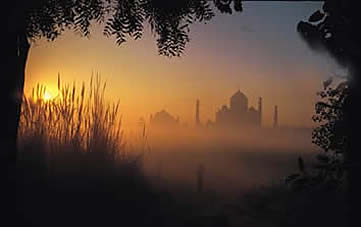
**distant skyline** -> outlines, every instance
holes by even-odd
[[[322,6],[322,2],[243,2],[244,10],[241,14],[225,15],[218,14],[210,23],[193,25],[190,33],[191,41],[187,46],[184,56],[170,59],[158,55],[154,37],[147,31],[141,40],[135,41],[130,40],[119,48],[113,40],[102,36],[101,27],[94,25],[91,39],[81,38],[70,31],[53,43],[41,40],[31,47],[26,73],[25,91],[28,95],[37,82],[47,85],[52,93],[56,92],[57,73],[60,73],[63,81],[70,83],[74,81],[80,83],[89,80],[92,72],[99,72],[108,83],[108,98],[121,101],[120,112],[124,115],[125,125],[132,125],[141,117],[148,119],[151,114],[164,109],[175,116],[179,116],[181,121],[193,125],[195,121],[195,100],[200,99],[200,120],[204,123],[209,119],[214,120],[216,111],[239,89],[249,97],[249,106],[257,107],[257,99],[263,97],[263,125],[272,127],[274,105],[279,107],[279,125],[312,126],[311,117],[314,111],[314,104],[317,99],[316,92],[322,88],[322,81],[340,70],[339,66],[330,58],[322,54],[311,51],[297,34],[296,27],[299,21],[308,18],[310,14]]]

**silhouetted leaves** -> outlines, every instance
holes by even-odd
[[[321,11],[319,10],[315,12],[309,17],[309,22],[317,22],[321,21],[324,17],[325,16],[322,12],[321,14]]]
[[[108,37],[114,37],[118,45],[124,44],[129,37],[136,40],[142,37],[146,23],[149,24],[150,29],[156,38],[159,54],[167,56],[179,56],[184,52],[186,45],[190,40],[189,35],[190,29],[190,25],[197,22],[206,22],[212,19],[215,14],[210,1],[204,0],[179,0],[175,1],[159,0],[50,0],[38,1],[38,4],[29,4],[29,8],[26,9],[25,20],[26,34],[31,39],[45,37],[49,40],[54,40],[66,29],[72,29],[83,36],[89,36],[92,22],[105,23],[103,34]],[[222,13],[226,13],[230,14],[234,11],[238,12],[242,12],[242,5],[241,0],[213,0],[214,6]]]
[[[330,0],[324,2],[322,9],[317,11],[312,14],[307,22],[302,21],[298,25],[297,29],[301,36],[309,44],[311,48],[318,50],[325,50],[331,54],[341,65],[348,66],[355,66],[355,60],[361,57],[361,48],[359,40],[361,39],[360,33],[358,31],[359,24],[361,20],[361,15],[357,6],[358,1],[354,0],[347,1],[339,0]]]
[[[321,101],[317,102],[315,106],[315,114],[312,120],[320,125],[312,131],[312,142],[318,146],[324,151],[322,153],[316,156],[316,162],[313,166],[311,174],[309,174],[305,171],[303,159],[299,158],[298,162],[299,168],[299,173],[291,175],[286,179],[286,183],[292,185],[297,188],[313,187],[314,186],[324,184],[331,185],[336,187],[344,182],[344,173],[346,169],[344,161],[344,156],[347,146],[347,136],[344,115],[344,106],[346,98],[349,96],[349,90],[348,83],[344,81],[339,83],[337,86],[332,87],[332,78],[323,83],[324,87],[322,91],[318,92]]]
[[[346,82],[342,82],[337,86],[333,88],[329,86],[332,82],[331,80],[324,85],[324,90],[318,93],[322,101],[319,101],[315,106],[316,113],[313,117],[313,121],[317,123],[321,123],[320,127],[315,128],[312,134],[313,143],[317,145],[327,152],[331,150],[337,153],[343,153],[346,148],[346,128],[344,118],[344,103],[347,97],[349,92],[348,87]]]

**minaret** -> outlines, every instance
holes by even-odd
[[[196,104],[196,113],[195,120],[196,126],[200,126],[200,122],[199,109],[200,103],[199,99],[197,99]]]
[[[258,107],[259,121],[259,126],[262,126],[262,97],[259,97]]]
[[[276,105],[274,109],[274,118],[273,127],[276,128],[278,127],[278,106]]]

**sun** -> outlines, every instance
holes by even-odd
[[[52,99],[52,95],[49,91],[45,91],[44,96],[43,97],[44,101],[50,101],[48,100]]]

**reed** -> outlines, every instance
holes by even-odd
[[[99,73],[94,76],[92,75],[88,86],[83,82],[79,87],[75,83],[71,84],[62,83],[60,75],[58,75],[58,94],[54,97],[49,99],[45,98],[46,92],[46,87],[39,84],[32,90],[32,94],[28,96],[24,96],[20,120],[19,135],[19,144],[20,158],[27,159],[31,156],[36,155],[38,160],[42,156],[42,160],[46,160],[47,167],[51,166],[55,169],[56,163],[60,160],[67,161],[66,165],[67,170],[71,171],[72,167],[79,168],[80,164],[87,161],[86,165],[92,165],[88,162],[95,162],[98,167],[102,161],[104,165],[135,165],[139,168],[140,157],[137,153],[126,148],[127,146],[122,128],[122,116],[119,112],[119,101],[115,102],[110,102],[105,99],[106,82],[102,82]]]

